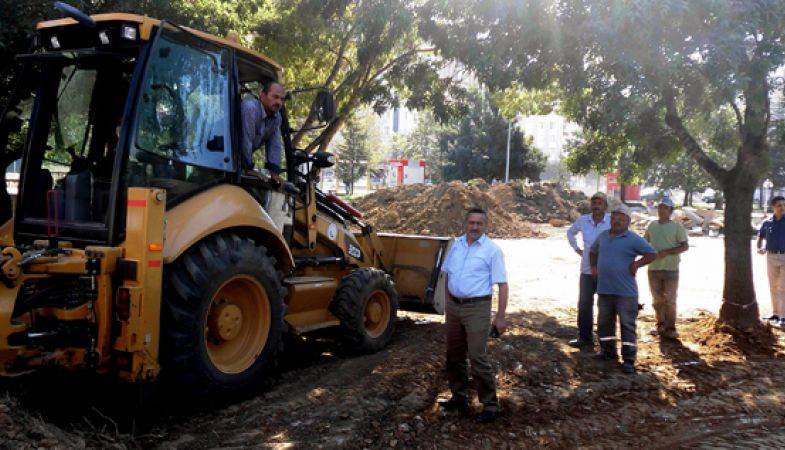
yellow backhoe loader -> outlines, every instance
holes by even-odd
[[[34,49],[17,57],[23,68],[11,105],[18,110],[29,104],[29,118],[23,125],[18,114],[4,114],[4,132],[26,129],[18,196],[12,218],[0,227],[0,376],[15,376],[48,366],[92,370],[138,383],[164,378],[193,393],[238,393],[254,386],[275,368],[284,334],[303,334],[333,326],[347,347],[360,352],[378,351],[390,341],[399,307],[439,310],[443,281],[438,272],[450,239],[377,234],[350,205],[316,188],[319,171],[334,164],[332,154],[293,149],[286,107],[281,110],[285,168],[280,183],[263,170],[249,172],[240,168],[240,102],[266,80],[282,81],[282,67],[270,59],[235,42],[154,18],[128,14],[87,15],[61,4],[66,18],[38,23]],[[314,112],[323,123],[334,118],[332,94],[320,90]]]

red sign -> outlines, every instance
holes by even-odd
[[[613,172],[606,175],[606,191],[611,192],[620,188],[618,180],[619,176],[619,172]]]

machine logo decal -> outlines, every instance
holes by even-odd
[[[362,254],[360,249],[349,243],[348,247],[348,251],[349,255],[357,259],[361,259],[362,258]]]
[[[337,235],[337,226],[335,223],[331,223],[328,228],[327,233],[327,235],[329,239],[334,241],[336,239]]]

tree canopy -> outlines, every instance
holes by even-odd
[[[542,89],[558,84],[562,110],[587,130],[588,155],[612,164],[625,158],[630,165],[647,166],[664,157],[688,156],[719,183],[728,201],[725,222],[726,242],[726,272],[721,320],[743,328],[759,324],[751,271],[750,247],[752,194],[768,168],[770,112],[769,93],[779,85],[774,71],[785,63],[785,6],[781,0],[644,0],[632,2],[621,0],[431,0],[427,5],[431,19],[423,31],[446,58],[455,58],[476,71],[481,80],[494,87],[505,88],[516,82],[525,88]],[[727,166],[712,156],[707,142],[701,140],[690,122],[698,117],[715,116],[731,110],[733,135],[737,141],[734,160]]]

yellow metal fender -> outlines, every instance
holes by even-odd
[[[164,263],[170,263],[178,258],[183,252],[202,239],[216,232],[233,229],[243,233],[249,233],[250,237],[258,238],[276,258],[285,270],[293,267],[294,263],[291,253],[282,235],[276,228],[270,216],[252,196],[240,187],[229,185],[219,185],[195,196],[174,207],[166,213],[164,251]]]

